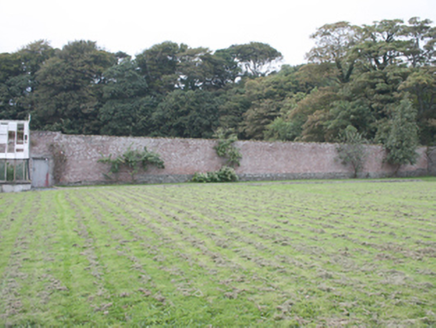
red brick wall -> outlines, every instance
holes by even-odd
[[[108,173],[108,165],[97,162],[102,155],[107,156],[111,154],[117,155],[121,154],[130,146],[136,149],[142,149],[145,145],[148,150],[158,152],[165,163],[165,169],[149,168],[146,174],[138,174],[138,181],[158,182],[185,181],[196,172],[217,171],[225,161],[218,157],[213,147],[216,143],[215,140],[120,137],[100,136],[65,135],[54,132],[32,132],[31,137],[31,157],[51,156],[48,147],[51,143],[56,143],[62,146],[68,159],[65,165],[60,183],[66,184],[106,182],[103,173]],[[344,167],[337,159],[336,145],[324,143],[265,142],[253,141],[239,141],[234,144],[241,150],[242,155],[241,166],[235,170],[244,179],[306,178],[311,177],[319,178],[342,177],[349,177],[353,174],[351,167]],[[395,168],[383,163],[383,149],[379,146],[367,146],[368,156],[361,177],[379,177],[391,175]],[[426,148],[419,148],[420,157],[416,165],[402,167],[398,175],[422,175],[428,173],[428,165],[425,153]],[[122,181],[129,181],[130,177],[126,172],[122,172],[118,178]]]

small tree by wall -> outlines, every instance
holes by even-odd
[[[146,147],[144,147],[143,151],[136,150],[132,150],[130,145],[126,152],[112,159],[112,154],[107,157],[104,157],[98,160],[98,162],[110,164],[109,175],[105,175],[109,178],[111,173],[117,175],[119,172],[121,167],[126,167],[130,174],[132,183],[135,182],[135,176],[142,167],[142,171],[146,171],[149,165],[153,165],[159,168],[164,168],[164,162],[157,153],[148,151]]]
[[[344,166],[350,165],[353,170],[353,178],[357,178],[359,172],[361,172],[364,166],[367,155],[365,145],[367,142],[365,138],[359,133],[355,127],[350,125],[345,129],[345,133],[341,137],[341,142],[336,148],[338,153],[338,157]]]

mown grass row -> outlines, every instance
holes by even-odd
[[[0,196],[0,324],[12,325],[159,326],[302,326],[385,325],[427,326],[436,323],[436,203],[436,182],[403,182],[390,183],[262,184],[143,186],[67,189]]]

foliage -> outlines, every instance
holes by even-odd
[[[26,119],[31,112],[34,100],[33,93],[38,86],[38,82],[36,78],[36,74],[39,70],[45,61],[52,57],[55,51],[46,41],[40,40],[27,45],[15,53],[9,54],[6,53],[0,54],[0,118],[9,119]]]
[[[233,168],[227,166],[223,166],[220,170],[213,172],[208,172],[204,173],[196,172],[191,180],[193,182],[207,183],[214,182],[233,182],[238,181],[238,177],[235,172]]]
[[[242,159],[242,155],[239,150],[239,149],[234,146],[234,142],[238,140],[236,135],[231,129],[227,130],[220,128],[215,132],[214,137],[218,138],[217,143],[214,148],[218,156],[222,157],[226,159],[226,164],[219,170],[215,172],[200,173],[200,172],[195,173],[191,181],[194,182],[233,182],[239,180],[233,167],[240,165],[240,160]]]
[[[164,162],[157,153],[149,151],[144,147],[143,151],[134,150],[129,147],[123,154],[113,158],[111,153],[108,157],[104,157],[98,160],[98,162],[110,164],[110,174],[115,174],[119,173],[121,167],[126,167],[129,172],[133,183],[135,180],[135,176],[142,167],[142,171],[146,171],[149,165],[153,165],[159,168],[164,168]]]
[[[219,96],[218,104],[219,116],[219,127],[225,130],[231,129],[237,131],[239,126],[243,119],[243,114],[249,109],[251,105],[251,101],[247,96],[245,92],[245,87],[242,85],[238,85],[231,88],[224,93]]]
[[[226,158],[226,165],[233,167],[240,166],[240,160],[242,159],[242,155],[239,150],[239,149],[234,146],[234,142],[238,141],[236,134],[233,133],[232,130],[224,130],[220,128],[217,131],[214,136],[218,138],[217,145],[213,147],[216,151],[217,155],[221,157]]]
[[[278,117],[267,126],[264,133],[265,139],[273,141],[279,140],[284,141],[294,141],[297,136],[301,135],[302,128],[301,127],[304,122],[302,121],[285,121],[282,117]]]
[[[183,43],[179,45],[176,43],[167,41],[153,46],[150,48],[145,50],[136,56],[136,61],[138,65],[139,71],[145,78],[152,92],[156,94],[165,94],[174,90],[178,80],[177,69],[179,61],[177,55],[185,50],[189,47]]]
[[[377,138],[383,145],[386,151],[386,161],[391,164],[397,166],[397,172],[401,165],[412,164],[416,163],[418,155],[415,150],[418,146],[418,128],[415,121],[416,111],[412,106],[410,101],[404,98],[399,105],[391,107],[391,112],[390,119],[381,124],[378,133]]]
[[[372,143],[376,142],[377,131],[391,118],[390,108],[406,96],[417,111],[414,121],[417,125],[420,144],[430,145],[436,142],[436,67],[436,28],[430,20],[413,17],[406,22],[398,19],[383,20],[360,26],[342,21],[321,26],[311,36],[315,45],[307,54],[308,63],[293,67],[281,64],[281,53],[269,45],[259,42],[232,45],[215,51],[203,46],[193,47],[168,41],[154,45],[133,58],[121,51],[113,53],[101,49],[95,42],[82,40],[70,42],[61,49],[54,49],[44,40],[36,41],[13,53],[0,54],[0,119],[23,119],[32,114],[32,129],[56,130],[71,134],[96,134],[196,138],[211,138],[216,128],[233,129],[240,139],[335,142],[350,124]]]
[[[157,105],[155,98],[147,95],[148,88],[145,78],[137,72],[135,62],[126,57],[117,65],[111,67],[103,73],[105,82],[102,88],[102,96],[101,101],[102,105],[99,109],[98,117],[101,124],[100,134],[122,136],[136,136],[149,134],[151,130],[151,115]]]
[[[250,106],[243,115],[243,120],[239,127],[239,131],[244,138],[263,140],[268,133],[268,127],[277,117],[283,117],[287,114],[295,107],[297,102],[301,100],[312,87],[299,82],[298,74],[302,73],[295,67],[284,66],[279,73],[265,77],[249,80],[245,84],[245,93],[247,97],[251,102]]]
[[[343,100],[345,99],[331,102],[330,106],[325,124],[325,136],[327,141],[334,141],[338,135],[345,134],[349,125],[355,127],[360,134],[371,137],[375,136],[375,127],[377,120],[369,105],[364,101],[360,99],[354,100]]]
[[[327,138],[325,126],[325,121],[330,117],[328,114],[331,104],[338,100],[339,96],[336,89],[332,87],[324,87],[322,88],[315,88],[305,97],[299,101],[293,110],[289,112],[288,117],[287,115],[289,121],[298,121],[301,125],[301,135],[294,139],[297,141],[308,141],[323,142],[328,141]]]
[[[402,92],[408,92],[414,108],[418,110],[416,119],[419,129],[419,136],[421,144],[431,145],[436,143],[436,125],[433,123],[436,119],[436,66],[425,66],[414,69],[413,73],[410,74],[405,81],[400,84],[399,89]]]
[[[179,77],[178,82],[178,88],[185,90],[195,90],[199,89],[208,90],[212,90],[225,87],[229,83],[234,83],[239,71],[237,64],[232,61],[231,57],[227,55],[223,50],[219,51],[214,54],[207,48],[200,47],[198,48],[189,48],[178,55],[179,62],[177,72]]]
[[[269,45],[264,43],[256,42],[251,42],[248,44],[236,45],[232,45],[229,49],[230,54],[246,74],[254,76],[264,76],[274,71],[274,63],[282,59],[281,53]]]
[[[176,90],[167,95],[159,104],[153,113],[151,119],[152,123],[156,128],[151,134],[152,136],[173,137],[196,138],[211,138],[214,130],[218,127],[219,122],[218,117],[220,101],[219,98],[214,97],[213,93],[203,90],[188,91]]]
[[[362,36],[361,27],[351,25],[347,22],[342,21],[332,24],[327,24],[319,28],[315,33],[311,35],[311,38],[316,40],[316,46],[306,55],[310,62],[317,63],[332,63],[334,73],[332,74],[337,80],[338,83],[345,83],[349,82],[355,66],[358,56],[352,51],[350,51],[360,40]]]
[[[342,164],[346,166],[351,165],[354,174],[353,177],[357,179],[358,173],[364,168],[365,160],[367,155],[365,145],[366,141],[354,126],[349,125],[345,130],[343,135],[341,137],[341,142],[336,148],[338,153],[338,157]]]
[[[38,82],[38,88],[35,92],[35,109],[32,121],[38,128],[48,130],[60,130],[65,133],[76,134],[90,134],[99,132],[98,112],[97,108],[102,85],[104,80],[103,73],[106,69],[113,65],[115,61],[114,55],[98,48],[95,42],[87,41],[76,41],[68,44],[44,63],[36,74]]]
[[[406,96],[413,101],[412,106],[419,111],[414,121],[419,125],[421,142],[428,144],[433,140],[434,130],[429,123],[435,118],[434,97],[434,69],[435,51],[434,49],[436,28],[430,26],[430,21],[413,18],[406,24],[401,20],[383,20],[370,25],[354,26],[346,22],[323,25],[313,36],[317,45],[308,53],[308,58],[312,64],[304,66],[304,71],[309,72],[311,80],[330,81],[330,83],[312,91],[310,95],[297,106],[284,121],[289,123],[297,113],[299,118],[305,120],[300,136],[294,139],[306,141],[331,142],[349,125],[353,125],[372,142],[375,142],[378,127],[390,117],[389,109]],[[326,91],[335,96],[326,98]],[[281,123],[280,127],[287,126]]]
[[[154,127],[152,119],[152,115],[158,105],[157,98],[150,96],[145,97],[139,97],[128,99],[107,100],[103,106],[99,110],[98,118],[101,125],[100,132],[101,135],[125,136],[140,136],[149,135],[154,132]]]

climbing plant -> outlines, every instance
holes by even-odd
[[[214,135],[218,140],[217,145],[213,147],[216,151],[217,155],[221,157],[226,158],[226,166],[233,167],[240,166],[240,160],[242,159],[242,155],[239,150],[239,149],[234,146],[234,142],[238,140],[236,135],[231,131],[226,131],[220,128],[219,128]]]
[[[242,159],[242,155],[239,150],[239,149],[234,146],[234,142],[238,141],[236,134],[230,129],[226,130],[219,128],[213,136],[218,139],[216,144],[214,148],[218,156],[222,157],[226,159],[226,163],[222,166],[220,170],[212,172],[200,173],[202,172],[196,172],[193,177],[191,181],[194,182],[231,182],[238,181],[238,177],[234,169],[235,166],[240,166],[240,160]]]
[[[109,175],[105,175],[109,178],[111,174],[117,175],[119,172],[121,167],[126,167],[131,177],[131,181],[134,182],[135,180],[135,176],[141,168],[144,172],[148,169],[148,165],[153,165],[159,168],[164,168],[164,162],[157,153],[148,151],[146,147],[141,151],[132,149],[130,145],[129,148],[121,156],[113,157],[111,153],[108,157],[103,157],[97,161],[104,163],[110,164]]]

